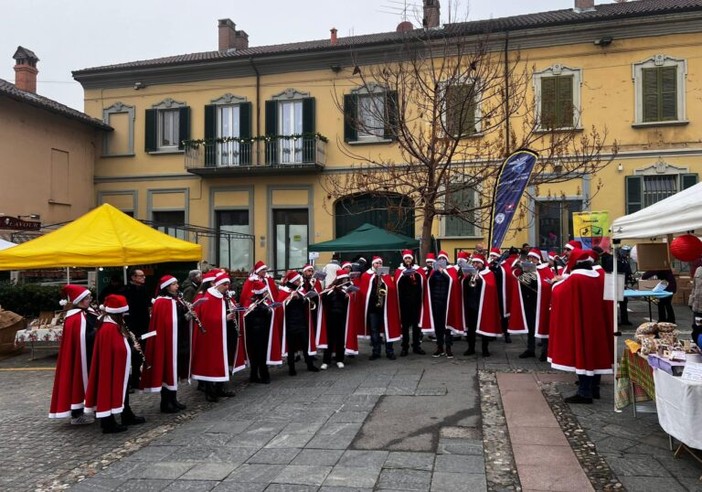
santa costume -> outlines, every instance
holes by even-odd
[[[420,347],[422,336],[420,327],[423,307],[423,294],[426,283],[426,271],[413,262],[414,256],[411,250],[402,250],[403,262],[395,271],[394,277],[398,299],[398,304],[400,311],[400,317],[402,333],[402,345],[401,356],[408,355],[411,334],[413,353],[423,355],[425,351]]]
[[[325,370],[330,366],[332,353],[334,353],[337,367],[344,368],[344,355],[358,355],[358,338],[355,331],[349,323],[351,298],[356,293],[352,292],[357,288],[351,284],[348,273],[342,269],[337,272],[336,280],[320,294],[318,324],[316,334],[316,344],[318,348],[325,349],[321,369]]]
[[[248,306],[251,302],[253,282],[258,281],[264,282],[265,290],[270,299],[274,300],[278,297],[277,292],[278,289],[274,279],[267,274],[268,267],[264,262],[259,260],[255,264],[252,272],[242,286],[241,293],[239,297],[239,301],[242,306]]]
[[[242,305],[246,310],[242,316],[243,320],[244,345],[250,368],[250,381],[254,383],[270,384],[268,365],[282,365],[282,349],[281,345],[282,317],[283,313],[277,303],[268,297],[269,288],[263,279],[253,279],[250,285],[250,293],[247,304]]]
[[[489,341],[502,334],[497,289],[497,285],[494,274],[485,265],[484,255],[474,254],[471,259],[474,268],[478,270],[477,274],[464,277],[462,283],[463,301],[463,321],[467,327],[468,347],[464,355],[471,355],[475,353],[475,335],[482,335],[482,354],[485,358],[490,355],[488,348]]]
[[[315,372],[319,370],[314,364],[311,356],[316,354],[316,347],[315,334],[317,318],[317,306],[318,295],[315,290],[313,295],[306,293],[302,286],[302,276],[294,270],[289,270],[283,278],[283,286],[278,289],[278,302],[282,303],[282,356],[287,358],[289,369],[289,374],[294,377],[297,373],[295,367],[295,355],[296,351],[302,351],[308,371]]]

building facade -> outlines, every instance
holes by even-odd
[[[94,175],[96,203],[110,203],[135,217],[168,226],[186,223],[255,236],[254,240],[210,241],[204,245],[208,262],[247,271],[256,259],[263,259],[275,270],[299,267],[307,261],[307,245],[340,236],[366,221],[382,226],[394,223],[393,216],[401,211],[405,219],[398,231],[417,237],[421,227],[405,197],[390,188],[386,194],[397,202],[392,207],[377,207],[377,196],[349,189],[349,196],[331,197],[321,182],[326,176],[353,172],[354,156],[397,161],[400,153],[385,121],[376,121],[369,104],[391,109],[394,95],[383,87],[359,86],[360,74],[366,67],[384,63],[411,27],[403,23],[396,32],[340,38],[333,29],[329,39],[263,47],[249,46],[248,35],[227,19],[219,21],[219,50],[80,70],[73,75],[85,88],[85,112],[113,128],[99,148]],[[591,1],[578,1],[572,9],[506,18],[438,26],[438,2],[425,2],[425,32],[442,32],[467,39],[489,32],[497,55],[518,56],[530,74],[529,95],[535,104],[538,124],[585,131],[592,127],[607,130],[609,141],[618,143],[618,153],[601,155],[612,164],[596,173],[528,190],[528,214],[514,223],[508,243],[559,247],[573,235],[571,211],[607,210],[613,218],[640,209],[697,182],[702,152],[699,130],[701,62],[695,54],[702,41],[702,0],[650,0],[594,6]],[[434,221],[433,232],[444,250],[470,248],[488,238],[468,220],[447,217]],[[349,110],[364,127],[349,125]],[[456,193],[453,200],[471,200],[467,194]],[[478,131],[466,138],[481,138]]]

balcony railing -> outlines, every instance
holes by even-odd
[[[231,141],[185,141],[185,170],[195,174],[233,174],[271,170],[278,172],[317,172],[322,170],[326,162],[326,137],[317,136],[281,136],[268,139],[255,139],[251,142]]]

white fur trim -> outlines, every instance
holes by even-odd
[[[59,305],[62,306],[66,306],[68,303],[69,302],[65,299],[61,299],[59,302]]]
[[[118,308],[114,308],[106,307],[104,309],[105,313],[116,314],[124,313],[129,311],[129,305]]]
[[[177,282],[177,279],[174,277],[171,278],[165,281],[160,284],[160,289],[164,289],[170,285]]]

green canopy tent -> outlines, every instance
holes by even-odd
[[[398,252],[403,249],[417,249],[420,241],[403,235],[393,233],[367,223],[366,223],[342,237],[336,239],[309,245],[308,251],[331,251],[340,253],[361,252],[374,252],[393,251]]]

